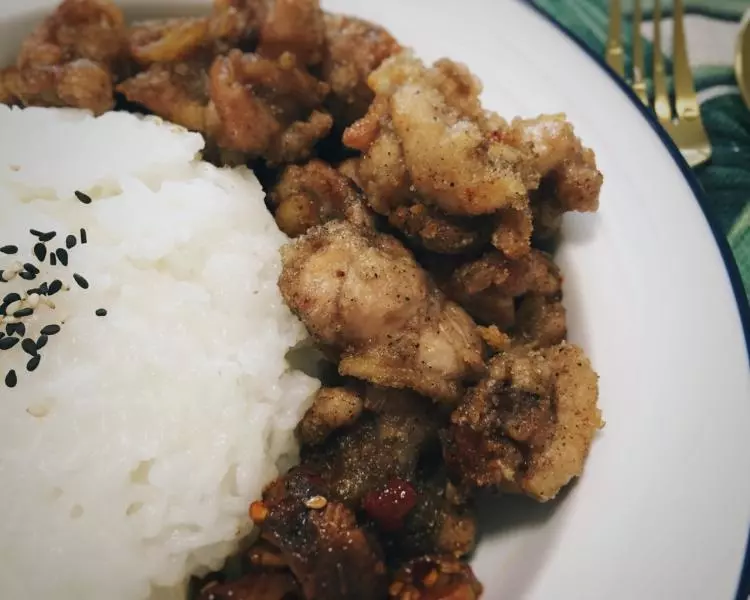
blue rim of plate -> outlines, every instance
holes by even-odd
[[[617,75],[606,63],[602,56],[598,55],[576,34],[554,19],[550,14],[530,0],[521,0],[571,40],[606,73],[631,101],[658,135],[681,171],[702,211],[720,251],[734,294],[736,303],[742,324],[747,354],[750,358],[750,303],[746,294],[740,272],[727,240],[711,211],[707,196],[697,178],[670,137],[655,117],[634,93],[624,80]],[[750,532],[749,530],[744,559],[739,578],[735,600],[750,600]]]

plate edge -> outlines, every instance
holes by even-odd
[[[669,135],[656,118],[634,93],[624,80],[619,77],[606,63],[604,59],[593,51],[578,35],[557,21],[543,8],[535,4],[534,0],[518,0],[530,8],[573,42],[612,79],[637,108],[642,116],[657,134],[677,165],[690,188],[710,229],[723,261],[732,289],[742,325],[745,344],[746,355],[750,360],[750,301],[745,293],[744,284],[737,264],[728,242],[711,211],[708,204],[707,195],[696,176]],[[745,553],[739,577],[735,600],[750,600],[750,531],[748,531]]]

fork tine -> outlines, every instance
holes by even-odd
[[[663,57],[661,47],[661,9],[659,0],[654,0],[653,21],[654,28],[653,43],[653,61],[654,105],[654,109],[658,119],[663,125],[670,124],[672,119],[672,113],[667,88]]]
[[[679,118],[693,119],[699,116],[699,106],[687,55],[687,47],[684,28],[684,9],[682,0],[674,0],[674,7],[673,11],[674,23],[673,73],[676,101],[676,112]]]
[[[624,77],[624,49],[622,43],[621,29],[622,19],[622,13],[620,4],[620,0],[610,0],[609,13],[609,29],[608,40],[606,46],[606,59],[608,64],[620,77]]]
[[[648,98],[644,76],[645,70],[643,39],[641,35],[642,13],[640,0],[635,0],[634,7],[632,29],[633,65],[633,81],[632,88],[644,104],[648,106]]]

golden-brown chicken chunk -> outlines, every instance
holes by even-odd
[[[233,48],[245,49],[254,46],[258,39],[260,30],[267,16],[269,9],[270,0],[214,0],[212,12],[209,23],[209,35],[216,44],[217,52],[224,53]]]
[[[331,95],[328,104],[338,126],[345,127],[364,116],[375,94],[367,85],[367,78],[386,58],[400,51],[400,46],[392,36],[383,28],[367,21],[353,17],[334,14],[325,14],[325,31],[326,51],[322,66],[323,79],[331,86]]]
[[[205,61],[194,60],[169,64],[159,63],[154,64],[144,71],[118,85],[117,90],[130,101],[141,105],[155,114],[167,120],[195,131],[206,133],[209,99],[207,65]]]
[[[233,50],[226,56],[218,57],[211,66],[209,90],[217,121],[208,123],[208,134],[223,148],[240,151],[254,157],[262,157],[275,164],[297,161],[309,157],[315,143],[327,135],[332,126],[332,117],[318,109],[328,92],[328,86],[297,67],[294,57],[286,53],[277,60],[271,60]]]
[[[287,167],[270,195],[271,204],[275,207],[275,219],[280,229],[291,237],[296,237],[305,233],[311,227],[336,219],[343,219],[364,227],[373,227],[373,216],[368,207],[364,196],[357,190],[349,179],[321,160],[313,160],[302,166],[292,165]]]
[[[286,52],[293,54],[300,65],[316,65],[322,61],[325,43],[325,32],[324,15],[318,0],[274,0],[270,5],[269,10],[260,32],[260,38],[257,53],[266,58],[276,59]]]
[[[534,249],[520,259],[511,260],[493,248],[477,259],[467,261],[457,265],[431,257],[428,266],[444,292],[463,307],[481,324],[497,326],[500,330],[510,333],[520,342],[543,347],[560,343],[566,335],[565,313],[562,303],[562,275],[550,256],[544,252]]]
[[[325,441],[331,433],[343,427],[353,424],[360,416],[364,407],[364,403],[360,395],[354,391],[346,388],[321,388],[317,393],[312,404],[303,417],[297,427],[297,435],[301,443],[308,445],[318,445]]]
[[[128,32],[128,46],[130,54],[140,65],[148,65],[154,63],[168,63],[185,61],[193,57],[209,44],[209,18],[175,18],[171,19],[142,21],[133,25]]]
[[[409,388],[429,397],[455,401],[462,394],[464,383],[477,377],[483,371],[482,346],[474,321],[457,305],[445,298],[408,251],[396,239],[341,221],[334,221],[313,229],[282,249],[283,270],[278,284],[286,302],[319,341],[340,353],[339,373],[387,387]]]
[[[56,10],[43,21],[23,42],[15,65],[0,71],[0,102],[11,104],[84,108],[100,114],[113,107],[113,82],[125,54],[125,28],[123,14],[113,3],[106,0],[63,0]]]
[[[540,501],[551,500],[572,479],[581,474],[594,436],[603,423],[597,404],[598,394],[597,377],[582,350],[574,345],[564,344],[539,351],[518,348],[495,357],[490,361],[488,376],[468,392],[450,419],[452,423],[445,437],[444,452],[449,470],[465,489],[495,487],[508,491],[523,492]]]

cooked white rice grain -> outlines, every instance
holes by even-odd
[[[10,109],[0,105],[0,245],[18,245],[18,255],[0,254],[0,269],[16,262],[37,264],[30,229],[58,232],[47,250],[65,247],[66,236],[86,228],[88,243],[69,248],[69,265],[52,267],[48,256],[34,282],[16,278],[0,285],[0,298],[58,279],[71,288],[53,295],[54,310],[39,300],[33,316],[25,318],[26,336],[36,339],[43,325],[61,324],[61,332],[49,337],[37,369],[30,374],[25,367],[31,357],[18,344],[0,355],[0,599],[133,600],[149,598],[156,586],[178,586],[192,572],[218,567],[248,530],[247,503],[260,495],[263,486],[296,458],[293,429],[319,382],[290,368],[284,355],[305,337],[304,329],[285,307],[276,285],[280,269],[278,249],[286,241],[265,208],[260,184],[248,169],[218,169],[195,158],[203,146],[202,137],[158,120],[112,112],[96,119],[76,110]],[[11,389],[2,382],[12,368],[19,382]],[[86,205],[73,195],[79,189],[94,200]],[[90,285],[85,291],[72,278],[78,272]]]

